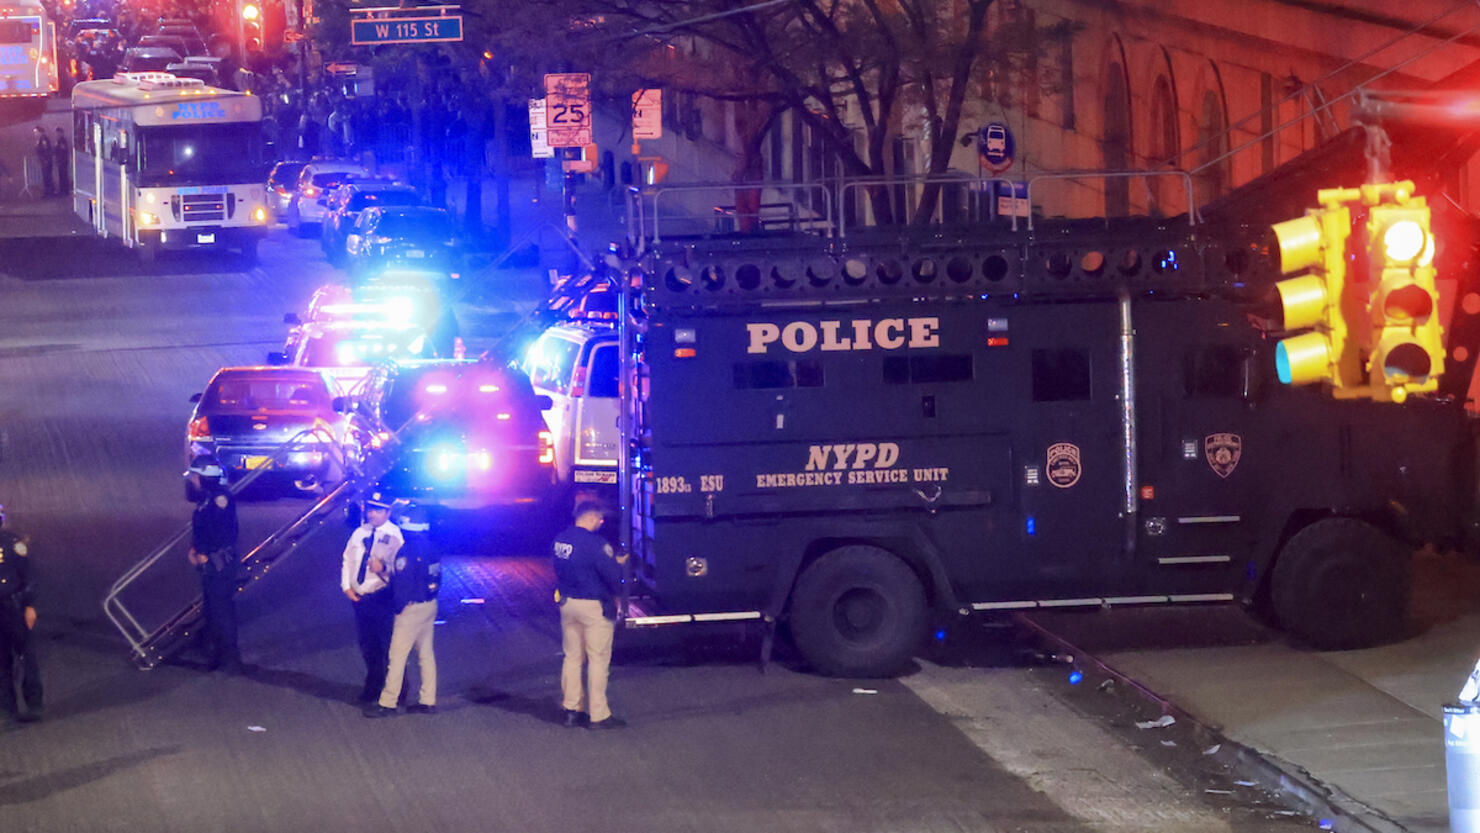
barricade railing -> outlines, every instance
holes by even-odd
[[[849,212],[847,208],[848,195],[858,189],[865,189],[865,194],[874,189],[908,188],[915,189],[929,185],[962,187],[970,189],[975,195],[970,219],[974,221],[996,217],[996,187],[999,183],[1008,185],[1008,194],[1015,197],[1014,180],[1001,177],[971,177],[958,174],[886,176],[852,178],[838,180],[838,202],[835,209],[838,220],[838,236],[846,237]],[[911,205],[899,207],[905,218],[895,225],[908,225],[910,221],[908,215],[912,213],[909,209],[916,206]],[[1015,212],[1012,216],[1012,230],[1017,231],[1017,216]],[[984,216],[980,208],[985,198],[989,209]],[[937,206],[943,197],[943,192],[937,194]],[[937,207],[932,207],[932,217]]]
[[[1043,181],[1099,179],[1107,180],[1116,179],[1143,179],[1149,185],[1150,180],[1156,178],[1181,178],[1185,184],[1188,225],[1196,225],[1197,215],[1195,203],[1193,178],[1189,172],[1180,170],[1154,171],[1087,171],[1052,172],[1033,175],[1027,180],[1026,195],[1029,207],[1027,230],[1034,231],[1033,208],[1034,184]]]
[[[628,194],[628,225],[630,238],[635,242],[650,240],[656,244],[662,241],[662,218],[660,200],[665,195],[711,192],[728,192],[757,191],[763,194],[768,190],[783,195],[792,205],[801,206],[801,201],[788,195],[807,194],[810,206],[804,214],[799,207],[796,231],[821,231],[830,236],[836,227],[833,192],[827,184],[816,182],[791,182],[760,181],[756,182],[709,182],[637,187],[630,188]],[[695,214],[681,218],[691,222],[711,224],[715,214]],[[760,211],[737,211],[723,216],[760,219]],[[651,233],[647,230],[648,213],[645,198],[651,198]],[[821,211],[816,207],[820,201]]]
[[[105,614],[128,643],[133,660],[142,668],[152,668],[183,646],[190,636],[189,628],[201,619],[202,601],[199,596],[157,625],[146,625],[123,602],[123,594],[188,539],[191,533],[191,525],[188,521],[116,580],[105,596],[102,604]],[[260,578],[286,551],[264,559],[270,548],[286,541],[293,546],[305,537],[292,533],[339,504],[361,486],[366,477],[365,459],[349,457],[330,431],[320,425],[299,432],[276,449],[264,463],[252,469],[245,477],[228,487],[228,493],[238,495],[292,454],[307,449],[327,453],[341,472],[341,480],[310,508],[238,559],[251,581]]]

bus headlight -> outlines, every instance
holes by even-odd
[[[265,223],[267,220],[267,213],[265,207],[259,206],[254,209],[252,216],[253,221],[257,223]]]
[[[136,218],[139,225],[151,226],[159,224],[160,220],[159,215],[143,210],[136,210]]]

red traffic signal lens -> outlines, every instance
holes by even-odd
[[[1391,261],[1402,263],[1410,263],[1424,251],[1427,241],[1427,236],[1422,226],[1414,220],[1400,220],[1387,227],[1383,233],[1383,244],[1386,257]]]
[[[1383,302],[1383,313],[1389,319],[1423,321],[1433,313],[1433,298],[1427,290],[1415,284],[1409,284],[1387,293]]]
[[[260,16],[260,10],[255,4],[247,4],[242,7],[241,14],[243,19],[249,21],[259,20]]]

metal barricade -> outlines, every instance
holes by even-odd
[[[342,473],[340,482],[307,510],[238,559],[250,582],[259,579],[311,531],[305,527],[309,522],[320,519],[354,494],[368,477],[363,460],[349,458],[330,432],[321,426],[299,432],[276,449],[268,461],[228,488],[230,494],[237,495],[292,453],[310,447],[316,451],[328,450],[332,459]],[[132,658],[142,668],[150,670],[184,645],[193,634],[192,627],[202,619],[202,599],[198,596],[158,624],[146,625],[123,603],[123,594],[189,538],[192,526],[187,522],[116,580],[101,602],[105,614],[129,644]],[[271,552],[285,543],[289,546],[279,552]],[[178,564],[178,560],[163,563]]]
[[[643,241],[662,242],[660,198],[666,194],[749,191],[776,191],[784,195],[793,206],[801,204],[788,195],[803,193],[820,197],[816,201],[809,196],[811,217],[798,212],[797,221],[793,231],[816,231],[818,226],[829,235],[836,228],[832,189],[823,183],[761,182],[713,182],[666,186],[632,187],[629,192],[628,228],[633,242],[639,244]],[[737,219],[750,218],[760,221],[761,211],[736,211],[726,215]],[[647,211],[643,197],[651,197],[651,234],[646,227]],[[698,214],[683,218],[693,221],[702,221]],[[817,215],[816,204],[820,200],[822,213]],[[706,224],[712,220],[711,216],[702,219]]]

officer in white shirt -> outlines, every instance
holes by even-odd
[[[351,535],[343,553],[340,587],[353,604],[359,645],[367,669],[364,685],[358,699],[362,703],[369,703],[377,699],[385,683],[395,612],[389,584],[398,552],[405,543],[400,529],[388,519],[393,498],[376,489],[364,501],[364,521]]]

